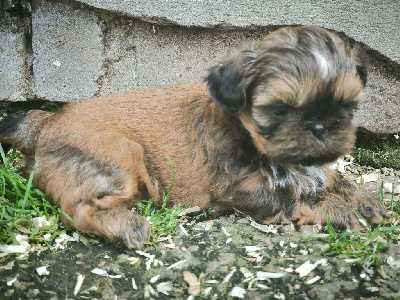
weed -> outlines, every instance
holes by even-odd
[[[388,249],[387,240],[392,233],[400,229],[400,226],[383,227],[383,222],[381,223],[374,229],[365,221],[359,213],[360,218],[367,227],[367,232],[362,233],[347,231],[336,231],[333,227],[328,219],[326,228],[327,236],[306,238],[307,240],[314,239],[322,240],[328,242],[328,247],[320,253],[327,256],[343,256],[347,258],[347,262],[360,265],[368,272],[370,273],[371,267],[376,267],[385,264],[385,260],[381,254]]]
[[[171,208],[167,208],[167,203],[172,191],[173,187],[175,183],[175,169],[172,160],[167,156],[169,162],[172,169],[173,175],[173,179],[167,193],[163,192],[163,201],[161,205],[154,205],[154,202],[151,200],[142,201],[135,204],[135,207],[138,213],[143,216],[149,221],[152,226],[153,234],[151,240],[155,248],[157,248],[155,241],[158,237],[162,236],[171,235],[179,223],[179,215],[182,211],[179,205],[175,205]]]
[[[3,149],[0,144],[0,154],[4,164],[0,168],[0,189],[1,193],[0,204],[0,242],[3,244],[17,244],[16,237],[19,234],[23,234],[28,235],[28,242],[44,243],[50,246],[47,242],[51,241],[63,231],[63,227],[59,225],[60,214],[66,214],[60,209],[52,205],[45,197],[44,193],[34,187],[33,182],[33,174],[31,174],[28,180],[17,173],[18,169],[17,161],[19,160],[19,155],[17,151],[13,149],[7,156]]]
[[[72,220],[65,212],[51,204],[46,198],[44,193],[33,186],[33,172],[28,180],[20,175],[18,163],[21,156],[14,148],[7,156],[4,152],[0,144],[0,154],[4,163],[0,168],[0,190],[1,194],[0,203],[0,243],[5,244],[17,244],[16,237],[20,234],[28,234],[28,242],[32,243],[45,243],[50,247],[50,242],[64,231],[64,229],[59,221],[61,213],[71,220]],[[173,180],[167,193],[163,192],[163,203],[159,206],[154,205],[153,200],[143,201],[136,204],[136,208],[139,214],[143,215],[152,225],[153,235],[152,240],[154,246],[155,244],[155,239],[160,236],[172,234],[179,222],[178,217],[182,210],[175,204],[171,209],[166,206],[175,182],[175,169],[171,159],[167,156],[173,172]],[[45,226],[38,226],[38,220],[47,222]]]

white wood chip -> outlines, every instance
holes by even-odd
[[[147,258],[146,263],[145,261],[146,269],[146,270],[150,270],[151,268],[152,263],[153,265],[154,266],[159,266],[157,265],[163,266],[163,262],[159,260],[155,259],[155,255],[150,254],[139,250],[136,250],[136,253]]]
[[[103,276],[111,278],[122,278],[122,275],[109,275],[107,271],[97,268],[93,268],[95,269],[91,270],[91,273],[101,276]]]
[[[348,263],[352,263],[357,262],[363,259],[361,258],[355,258],[353,259],[345,259],[344,261]]]
[[[388,256],[387,259],[387,264],[392,267],[399,268],[400,268],[400,260],[395,260],[392,256]]]
[[[49,220],[47,220],[46,216],[42,216],[40,217],[36,217],[32,218],[32,224],[35,228],[39,229],[51,227],[54,223],[54,220],[56,219],[53,218]]]
[[[280,268],[284,271],[290,273],[294,272],[294,269],[292,268]]]
[[[363,272],[363,273],[360,274],[360,278],[364,279],[368,281],[372,280],[371,279],[367,274]]]
[[[230,279],[237,270],[237,269],[236,267],[232,267],[232,269],[230,273],[226,276],[222,282],[224,283],[228,283]]]
[[[221,231],[228,237],[230,237],[231,236],[229,232],[227,231],[225,227],[221,227]]]
[[[134,278],[131,279],[132,284],[132,288],[136,290],[137,290],[137,286]]]
[[[324,258],[317,261],[313,264],[309,260],[301,265],[294,271],[298,273],[300,277],[303,277],[307,275],[313,270],[320,264],[325,265],[327,264],[327,259]]]
[[[177,248],[176,247],[176,245],[174,244],[164,244],[165,247],[171,249]]]
[[[91,273],[102,276],[107,276],[108,274],[108,272],[104,270],[97,268],[93,268],[95,269],[91,270]]]
[[[359,221],[363,226],[367,228],[368,227],[366,223],[363,219],[360,218]]]
[[[262,280],[273,279],[285,277],[286,273],[280,272],[281,273],[277,273],[267,272],[260,271],[256,272],[256,277],[258,280]]]
[[[44,266],[36,268],[36,272],[37,272],[39,276],[49,275],[50,274],[48,270],[47,269],[48,266]]]
[[[158,284],[157,284],[156,288],[157,292],[167,295],[169,295],[169,291],[170,293],[173,289],[173,285],[171,281],[170,283],[169,281],[167,282],[162,282]]]
[[[384,182],[383,187],[383,191],[387,193],[392,193],[393,191],[393,183],[389,182]]]
[[[315,276],[315,277],[307,281],[306,284],[310,285],[311,284],[315,283],[317,281],[322,277],[318,276]]]
[[[210,292],[211,292],[212,288],[213,287],[208,287],[204,289],[202,293],[206,298]]]
[[[184,228],[182,224],[179,224],[178,227],[180,228],[184,235],[188,236],[189,235],[185,228]]]
[[[276,293],[278,294],[274,294],[274,298],[277,299],[284,300],[285,299],[285,295],[282,293]]]
[[[76,296],[77,296],[80,290],[84,280],[85,276],[81,274],[80,273],[77,277],[77,281],[74,289],[73,295]]]
[[[376,173],[372,173],[363,175],[362,176],[357,178],[356,181],[358,183],[363,183],[374,182],[378,181],[379,177],[380,176]]]
[[[228,244],[232,242],[232,238],[228,238],[226,241],[226,244]]]
[[[15,261],[10,261],[8,264],[3,267],[1,267],[5,270],[12,270],[13,266],[14,268]]]
[[[157,275],[155,276],[150,279],[150,283],[154,283],[158,280],[161,275]]]
[[[7,286],[12,286],[14,283],[15,282],[17,281],[17,277],[20,275],[18,273],[13,279],[7,282]]]
[[[400,194],[400,185],[398,185],[393,189],[393,193],[396,194]]]
[[[263,249],[263,247],[255,246],[246,246],[244,247],[247,253],[248,252],[255,252]]]
[[[179,261],[167,267],[167,270],[172,269],[186,262],[186,260],[182,260],[180,261]]]
[[[302,249],[298,251],[300,252],[299,253],[305,256],[309,254],[310,253],[306,250]]]
[[[153,295],[157,296],[157,293],[151,285],[147,285],[147,283],[144,287],[144,298],[151,298],[152,294]]]
[[[229,296],[238,298],[243,299],[245,298],[246,293],[245,289],[244,289],[241,287],[236,286],[229,292]]]
[[[270,224],[271,225],[266,225],[260,224],[251,219],[248,219],[251,221],[250,224],[253,227],[263,232],[268,233],[276,234],[278,230],[277,229],[274,225]]]
[[[29,253],[29,252],[31,248],[30,244],[28,242],[28,236],[26,235],[18,235],[20,234],[16,235],[16,241],[21,245],[0,245],[0,252],[1,252],[5,254],[0,256],[1,257],[5,256],[11,253]]]
[[[216,280],[209,280],[207,281],[206,282],[206,283],[213,284],[217,284],[220,282]]]
[[[265,290],[268,289],[269,289],[271,288],[266,285],[259,283],[257,283],[257,287],[258,287]]]

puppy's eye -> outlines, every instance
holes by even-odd
[[[290,107],[288,105],[282,104],[278,104],[276,105],[272,105],[267,107],[266,110],[269,114],[275,117],[281,118],[284,117],[288,115],[290,111]]]
[[[358,102],[356,101],[348,101],[343,103],[343,107],[347,109],[357,109],[358,107]]]

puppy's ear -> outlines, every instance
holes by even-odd
[[[255,60],[257,53],[252,50],[244,50],[231,56],[221,65],[210,68],[208,76],[204,79],[207,83],[210,94],[217,103],[233,112],[240,112],[246,105],[246,74],[251,64]]]
[[[353,47],[353,51],[356,57],[356,68],[357,72],[359,75],[364,87],[365,87],[367,82],[368,68],[369,64],[368,61],[368,57],[365,50],[362,48],[360,44],[355,44]]]

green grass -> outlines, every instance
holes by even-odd
[[[3,149],[0,144],[0,154],[3,162],[0,166],[0,244],[8,244],[6,245],[18,244],[16,237],[20,234],[27,235],[29,244],[45,244],[51,248],[51,242],[65,230],[60,221],[61,213],[70,218],[67,214],[47,200],[45,194],[34,186],[32,181],[33,174],[27,179],[21,176],[19,163],[21,159],[21,155],[14,149],[7,154],[4,153]],[[167,208],[167,202],[169,198],[173,187],[175,183],[175,170],[171,159],[168,157],[173,173],[173,181],[167,193],[163,192],[163,201],[162,205],[156,206],[151,200],[138,202],[136,205],[137,212],[145,217],[152,225],[153,234],[152,239],[153,244],[156,248],[156,239],[161,236],[172,234],[179,223],[178,217],[182,210],[176,204],[171,208]],[[47,221],[51,220],[51,225],[44,228],[38,228],[33,220],[38,217],[45,216]],[[44,237],[50,233],[50,237]]]
[[[35,188],[32,182],[33,174],[27,179],[18,174],[19,168],[17,163],[19,156],[17,152],[13,149],[7,156],[4,152],[0,144],[0,153],[3,163],[0,168],[0,188],[1,192],[0,201],[0,244],[17,244],[16,237],[19,234],[24,234],[28,236],[28,243],[43,243],[48,244],[65,229],[59,223],[60,215],[64,213],[61,209],[55,207],[47,200],[43,192]],[[47,221],[51,220],[51,225],[43,228],[38,228],[33,220],[38,217],[46,217]],[[44,234],[50,234],[50,237],[45,239]]]
[[[384,135],[380,134],[374,134],[360,128],[357,133],[357,139],[356,146],[353,153],[356,162],[362,165],[365,165],[377,168],[388,167],[398,169],[400,169],[400,140],[397,135],[389,134]]]
[[[331,256],[345,257],[349,263],[362,266],[366,270],[370,270],[371,267],[377,267],[385,264],[386,262],[384,254],[388,248],[388,244],[393,241],[397,241],[400,233],[400,226],[397,226],[400,214],[400,206],[398,201],[394,201],[394,195],[392,194],[390,206],[388,209],[391,213],[391,224],[384,225],[384,221],[373,229],[361,215],[357,212],[361,220],[363,220],[367,227],[367,231],[363,233],[357,232],[335,230],[328,219],[326,228],[327,236],[310,237],[305,240],[319,240],[327,243],[326,249],[321,252],[322,255]],[[384,202],[383,180],[380,187],[379,196],[380,200]]]
[[[138,202],[135,206],[138,213],[143,216],[149,221],[152,226],[153,236],[152,234],[151,240],[156,249],[156,239],[161,236],[167,236],[172,234],[179,223],[179,215],[182,211],[180,205],[175,205],[171,208],[167,208],[167,203],[171,194],[173,187],[175,183],[175,169],[172,161],[168,156],[167,158],[173,171],[173,179],[171,184],[167,193],[163,192],[163,201],[162,205],[155,206],[152,200]]]
[[[320,253],[323,255],[345,257],[349,263],[359,265],[363,267],[367,270],[373,267],[381,266],[386,263],[383,253],[388,249],[388,243],[393,239],[397,239],[400,226],[383,226],[383,222],[374,229],[360,216],[367,225],[367,232],[363,233],[347,231],[336,231],[333,227],[328,219],[326,228],[327,236],[306,238],[306,240],[320,240],[327,243],[327,248]]]

